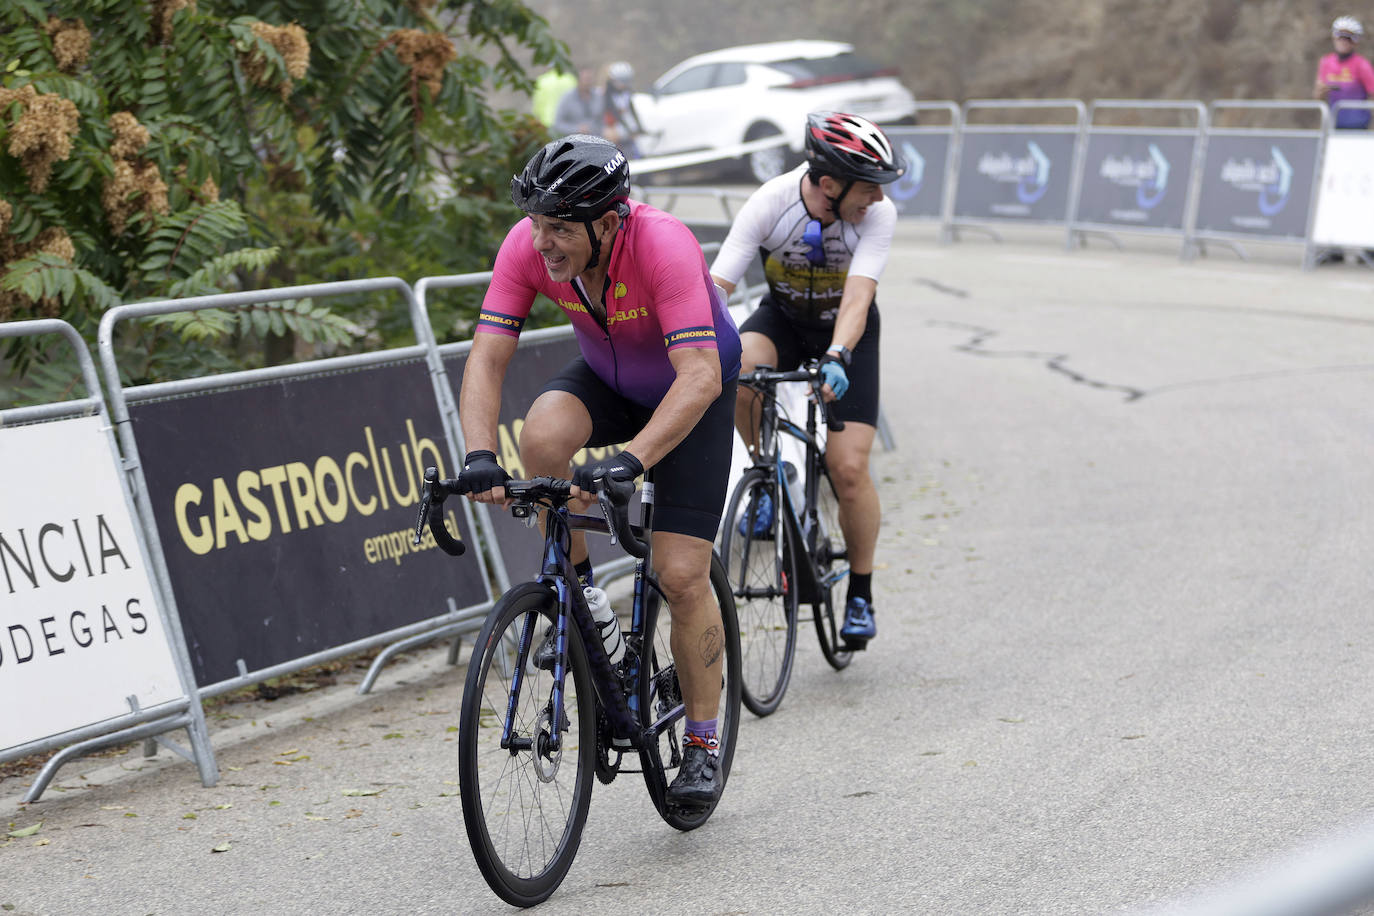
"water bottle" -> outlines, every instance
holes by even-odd
[[[596,625],[597,631],[602,640],[607,655],[612,664],[618,664],[625,655],[625,644],[618,619],[604,590],[591,586],[587,586],[582,590]]]

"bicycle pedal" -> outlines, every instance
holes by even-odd
[[[852,652],[859,651],[865,651],[869,640],[844,637],[842,640],[844,650]]]

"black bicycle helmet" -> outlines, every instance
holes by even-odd
[[[533,156],[520,174],[511,179],[511,199],[522,211],[558,219],[583,222],[591,242],[592,257],[582,271],[593,269],[599,262],[600,243],[592,226],[593,221],[615,208],[622,217],[628,215],[629,171],[627,157],[615,145],[600,137],[582,134],[573,134],[551,141]]]
[[[863,181],[886,184],[899,179],[906,170],[906,164],[895,152],[889,140],[875,124],[863,117],[835,112],[816,112],[809,115],[805,139],[806,153],[812,172],[850,182]]]

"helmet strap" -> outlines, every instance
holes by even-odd
[[[592,253],[590,259],[581,272],[583,273],[594,268],[598,265],[601,247],[600,241],[593,228],[594,220],[586,220],[584,223],[591,245]]]
[[[836,220],[840,219],[840,204],[855,184],[855,179],[849,178],[838,195],[833,198],[826,196]]]

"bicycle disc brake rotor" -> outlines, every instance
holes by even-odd
[[[562,759],[562,745],[560,741],[558,751],[550,755],[549,750],[552,731],[552,718],[547,707],[541,711],[534,724],[533,743],[531,758],[534,771],[538,779],[544,783],[551,783],[556,777]]]

